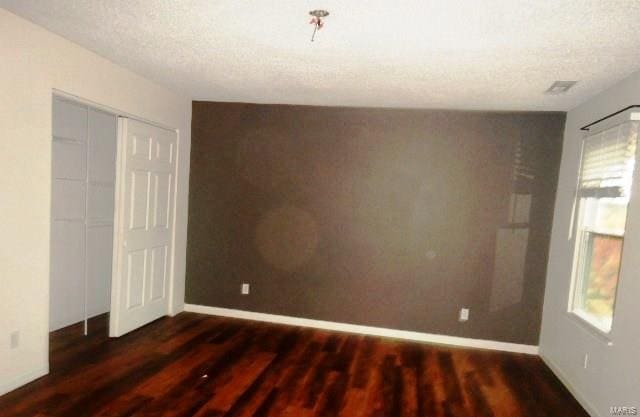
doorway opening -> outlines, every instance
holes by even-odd
[[[52,115],[51,251],[50,264],[50,331],[59,334],[80,334],[85,336],[95,333],[105,337],[118,337],[169,313],[172,294],[174,248],[177,157],[177,131],[101,108],[54,93]]]
[[[88,326],[101,321],[88,319],[102,317],[102,322],[107,321],[111,303],[112,269],[114,225],[114,197],[116,174],[117,134],[117,115],[54,95],[52,113],[51,251],[50,264],[50,331],[55,331],[79,323],[83,325],[73,327],[87,335],[91,330],[102,331],[104,326]]]

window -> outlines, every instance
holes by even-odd
[[[573,289],[570,302],[570,311],[603,332],[610,332],[612,325],[623,247],[628,204],[634,170],[638,122],[627,122],[584,139],[581,165],[576,196],[576,244],[573,277]]]

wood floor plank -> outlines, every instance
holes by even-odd
[[[175,317],[160,319],[119,339],[108,339],[106,315],[90,320],[90,336],[82,336],[82,325],[73,325],[51,334],[51,374],[0,398],[0,415],[8,417],[179,417],[445,417],[546,417],[587,417],[586,413],[538,357],[475,349],[451,348],[365,336],[207,316],[184,312]]]

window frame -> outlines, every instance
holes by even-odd
[[[570,238],[573,234],[572,270],[571,270],[567,309],[567,314],[576,322],[584,327],[595,335],[610,343],[610,334],[614,329],[619,288],[622,280],[623,268],[624,247],[629,215],[629,209],[631,201],[631,195],[636,187],[636,165],[631,172],[631,181],[625,205],[625,219],[624,228],[621,233],[605,231],[598,228],[589,227],[584,224],[585,206],[590,197],[582,197],[578,195],[580,180],[583,170],[582,164],[584,149],[584,138],[581,146],[580,161],[577,178],[578,182],[574,199],[574,205],[569,234]],[[620,238],[622,239],[616,286],[614,294],[610,324],[607,330],[582,309],[577,307],[577,291],[581,291],[585,281],[585,272],[587,256],[586,250],[587,240],[584,236],[589,233]],[[640,134],[636,129],[636,151],[634,155],[634,166],[639,163],[638,151],[640,153]],[[598,131],[600,132],[619,125],[615,124]],[[630,119],[636,121],[640,119]],[[599,199],[604,197],[594,197]]]
[[[569,306],[568,312],[600,333],[604,335],[608,335],[612,332],[615,313],[622,268],[622,257],[624,252],[625,234],[597,231],[590,228],[579,228],[576,237],[576,247],[574,273],[572,279],[573,283],[570,295]],[[585,311],[580,305],[584,305],[586,288],[585,283],[588,283],[588,276],[591,263],[593,249],[588,247],[594,245],[591,236],[595,237],[598,236],[608,238],[621,239],[620,259],[617,269],[617,278],[616,287],[614,291],[611,317],[607,326],[592,315]]]

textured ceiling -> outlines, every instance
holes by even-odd
[[[640,1],[636,0],[445,0],[283,0],[279,1],[211,0],[172,1],[168,0],[0,0],[0,5],[142,75],[199,100],[358,106],[512,110],[568,110],[640,68]],[[308,10],[323,7],[332,13],[312,44]],[[543,94],[554,80],[579,80],[578,84],[564,96]]]

